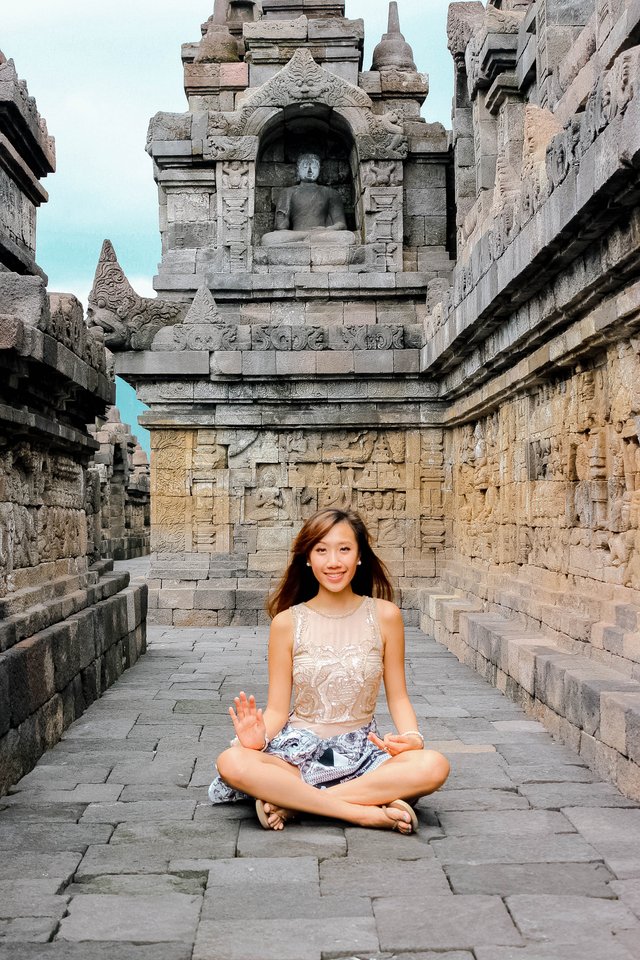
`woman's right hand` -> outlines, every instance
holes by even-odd
[[[230,706],[229,711],[239,743],[249,749],[260,750],[264,748],[267,738],[266,728],[263,718],[263,712],[261,708],[257,708],[255,699],[253,695],[248,698],[242,690],[238,697],[234,697],[235,709]]]

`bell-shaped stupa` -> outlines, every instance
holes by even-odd
[[[406,41],[400,30],[398,8],[396,0],[392,0],[389,4],[388,29],[373,51],[372,70],[376,71],[391,69],[413,71],[417,70],[413,57],[412,47]]]

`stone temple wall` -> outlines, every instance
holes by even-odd
[[[640,325],[640,89],[640,9],[636,3],[532,3],[456,3],[449,8],[449,42],[457,73],[453,128],[456,199],[457,260],[450,285],[427,313],[423,370],[438,373],[441,396],[448,397],[444,444],[446,548],[437,585],[423,593],[421,622],[464,660],[513,696],[629,795],[640,797],[640,367],[638,332]]]
[[[95,524],[99,511],[99,490],[88,464],[98,445],[86,429],[113,403],[115,390],[112,360],[102,341],[87,329],[81,304],[69,294],[47,294],[44,276],[35,262],[35,233],[23,232],[5,218],[0,221],[0,794],[31,769],[42,753],[59,739],[64,729],[145,649],[146,587],[128,587],[129,575],[112,573],[113,561],[100,558],[100,536]],[[12,178],[11,195],[53,169],[54,145],[11,61],[0,58],[0,131],[6,144],[0,155],[0,180]],[[31,183],[22,209],[26,211],[38,191]],[[47,196],[39,187],[39,199]]]
[[[131,432],[129,425],[121,422],[120,415],[116,407],[111,407],[108,411],[106,421],[90,431],[101,447],[92,458],[91,464],[99,485],[99,501],[100,555],[116,560],[125,560],[147,555],[150,549],[150,484],[149,467],[147,455]]]
[[[592,641],[592,624],[606,619],[606,608],[615,596],[637,599],[640,595],[640,447],[637,428],[640,411],[640,360],[637,341],[624,338],[604,348],[591,359],[588,368],[556,373],[547,383],[500,405],[495,412],[446,433],[445,454],[448,475],[445,484],[445,508],[449,519],[448,542],[455,546],[452,555],[460,564],[480,566],[494,576],[505,575],[504,584],[514,577],[514,603],[518,577],[530,587],[536,581],[557,592],[557,603],[542,602],[533,593],[529,606],[519,606],[532,620],[541,622],[556,639],[573,638],[573,648]],[[630,633],[626,639],[604,636],[599,659],[624,669],[640,659],[640,635]]]
[[[411,431],[370,429],[312,431],[293,427],[287,430],[155,431],[152,464],[153,548],[156,554],[150,587],[150,614],[155,622],[180,625],[266,624],[265,589],[286,565],[293,534],[303,519],[322,507],[355,508],[365,515],[379,551],[402,590],[408,607],[420,581],[435,574],[436,551],[443,541],[442,502],[442,434],[440,430]],[[186,488],[185,473],[191,481]]]

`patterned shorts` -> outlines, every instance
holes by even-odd
[[[353,731],[322,739],[310,730],[294,728],[287,723],[280,732],[269,744],[265,753],[278,757],[299,768],[303,780],[311,785],[322,788],[348,781],[372,770],[389,759],[389,755],[367,739],[369,732],[378,732],[374,720],[369,724]],[[209,786],[208,795],[212,804],[247,799],[247,795],[231,787],[218,775]]]

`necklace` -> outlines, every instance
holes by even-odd
[[[310,606],[307,602],[303,605],[313,612],[321,616],[332,619],[339,619],[348,617],[359,610],[366,600],[366,597],[361,597],[357,605],[346,613],[336,614],[327,613]]]

